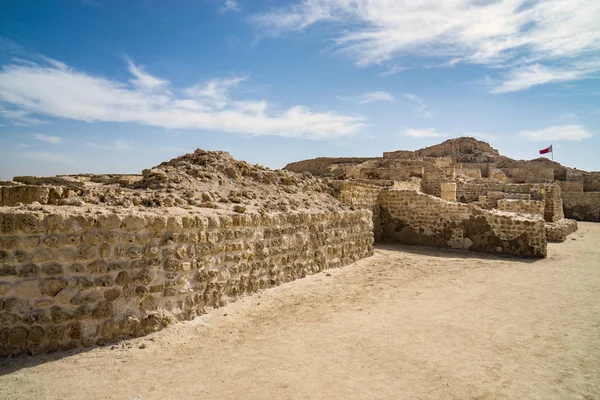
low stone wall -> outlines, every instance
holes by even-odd
[[[334,189],[336,196],[341,203],[360,209],[365,209],[371,211],[372,213],[374,232],[374,240],[379,240],[381,235],[379,218],[380,216],[378,200],[380,191],[380,186],[372,185],[350,181],[332,181],[331,184]]]
[[[544,217],[545,221],[550,222],[555,222],[563,219],[564,217],[563,204],[561,186],[555,183],[542,185],[544,193],[545,208],[544,209]]]
[[[587,192],[600,192],[600,172],[588,172],[590,173],[586,173],[583,177],[583,190]]]
[[[542,216],[544,215],[545,202],[541,201],[531,200],[499,199],[497,202],[497,207],[499,210],[519,213],[524,213],[537,215]]]
[[[0,206],[14,206],[18,204],[30,204],[36,202],[43,204],[57,204],[59,200],[70,197],[71,190],[62,187],[52,186],[13,185],[9,186],[0,186]]]
[[[583,181],[561,181],[557,183],[560,185],[562,193],[563,192],[583,192]]]
[[[543,195],[540,184],[516,184],[493,181],[475,181],[463,182],[459,181],[457,184],[457,200],[464,203],[469,203],[478,200],[479,196],[487,196],[489,191],[495,191],[507,193],[519,193],[530,194],[532,200],[543,200]]]
[[[545,257],[547,249],[544,222],[542,218],[493,210],[485,210],[469,204],[453,203],[428,195],[411,191],[383,190],[379,198],[381,210],[382,239],[406,244],[463,249],[482,252],[501,253],[529,257]]]
[[[205,307],[218,307],[242,295],[299,278],[329,268],[342,266],[372,254],[372,224],[370,211],[295,212],[271,214],[175,214],[173,210],[161,215],[155,213],[121,214],[85,214],[69,206],[60,214],[0,209],[0,356],[25,352],[35,353],[93,345],[124,336],[139,336],[158,330],[177,320],[190,319],[204,312]]]
[[[583,192],[579,193],[575,192],[567,192],[562,193],[564,212],[566,218],[582,221],[600,222],[600,192]]]
[[[576,220],[567,219],[563,219],[556,222],[548,222],[545,224],[546,234],[547,241],[562,242],[566,240],[569,235],[575,232],[578,228]]]
[[[543,168],[528,167],[526,168],[503,168],[503,170],[507,176],[511,178],[515,183],[541,183],[550,182],[555,179],[555,174],[553,168]]]

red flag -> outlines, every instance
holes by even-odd
[[[548,147],[548,148],[540,150],[539,153],[541,154],[545,154],[553,152],[552,147],[552,145]]]

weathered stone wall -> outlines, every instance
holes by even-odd
[[[578,227],[576,221],[571,219],[563,219],[556,222],[546,222],[545,226],[546,231],[546,235],[547,241],[560,242],[564,242],[569,235],[577,231]]]
[[[408,166],[401,168],[361,168],[359,175],[361,179],[392,180],[406,181],[412,177],[422,177],[424,172],[423,167],[421,166]]]
[[[465,177],[469,178],[480,179],[482,178],[481,169],[477,168],[472,168],[458,167],[456,171],[457,176]]]
[[[555,183],[553,184],[546,184],[542,186],[544,194],[545,207],[544,214],[544,219],[548,222],[555,222],[560,220],[564,218],[563,204],[561,186]]]
[[[541,190],[541,186],[537,184],[516,184],[494,181],[481,180],[483,181],[479,181],[457,182],[457,198],[460,202],[467,203],[473,202],[478,200],[480,196],[487,196],[489,192],[519,193],[531,195],[531,199],[536,200],[543,200],[544,196]]]
[[[335,195],[339,199],[341,203],[354,207],[357,209],[365,209],[371,211],[372,215],[374,231],[374,238],[377,242],[381,237],[380,224],[380,216],[378,200],[380,191],[380,186],[372,185],[350,181],[333,181],[331,184],[335,191]]]
[[[372,224],[370,211],[295,212],[271,214],[178,214],[170,213],[102,214],[85,214],[71,208],[59,214],[3,209],[0,213],[0,355],[43,352],[91,345],[124,336],[139,336],[158,330],[176,320],[189,319],[204,312],[204,307],[218,307],[246,293],[287,282],[324,269],[345,265],[372,254]]]
[[[9,186],[0,186],[0,206],[13,206],[19,204],[30,204],[34,202],[37,202],[41,204],[58,204],[59,200],[70,197],[71,189],[61,187],[51,186],[14,185]]]
[[[567,192],[583,192],[583,181],[560,181],[556,183],[560,185],[562,193]]]
[[[543,217],[544,213],[545,206],[545,202],[541,201],[533,200],[526,200],[504,199],[498,199],[497,202],[497,207],[499,210],[519,213],[524,213],[538,215]]]
[[[600,222],[600,192],[566,192],[562,194],[565,218],[568,218],[583,221]]]
[[[516,183],[539,183],[550,182],[555,179],[554,168],[539,168],[529,167],[527,168],[503,168],[503,170],[506,174],[509,177]]]
[[[585,174],[583,177],[583,190],[587,192],[600,192],[600,172],[592,172]]]
[[[330,158],[322,157],[320,158],[312,159],[300,161],[288,164],[283,168],[286,170],[299,173],[309,172],[313,175],[318,176],[330,173],[335,166],[340,165],[357,165],[376,158],[358,158],[354,157],[344,158]]]
[[[529,257],[546,257],[546,242],[544,222],[542,218],[493,210],[493,211],[484,210],[472,205],[448,202],[425,194],[410,191],[384,190],[380,193],[381,221],[383,228],[383,239],[406,244],[465,249],[473,251],[510,254]]]

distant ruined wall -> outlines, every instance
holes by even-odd
[[[542,201],[532,200],[500,199],[497,202],[497,208],[502,211],[506,211],[520,213],[525,213],[537,215],[543,217],[544,215],[545,202]]]
[[[381,221],[383,228],[382,239],[406,244],[463,249],[482,252],[509,254],[528,257],[545,257],[547,249],[544,222],[542,218],[498,211],[488,211],[469,204],[453,203],[424,194],[411,191],[383,190],[380,195]]]
[[[583,221],[600,222],[600,192],[566,192],[562,194],[565,218],[568,218]]]
[[[41,204],[57,204],[62,199],[71,197],[72,190],[57,186],[43,186],[21,185],[12,185],[10,186],[0,186],[0,206],[14,206],[18,204],[30,204],[34,202],[37,202]]]
[[[561,181],[557,183],[560,185],[562,193],[567,192],[583,192],[583,181]]]
[[[533,200],[543,200],[543,194],[541,194],[541,186],[537,184],[516,184],[494,181],[471,181],[467,182],[457,182],[457,200],[464,203],[470,203],[478,200],[480,196],[486,196],[491,191],[496,192],[513,193],[530,194]]]
[[[585,174],[583,177],[583,190],[587,192],[600,192],[600,172],[592,172]]]
[[[205,312],[205,307],[218,307],[242,295],[299,278],[329,268],[342,266],[371,255],[373,239],[371,214],[368,210],[309,213],[245,214],[203,216],[198,214],[83,214],[72,208],[67,215],[4,209],[0,211],[0,355],[45,352],[91,345],[124,336],[138,336],[159,330],[177,320],[190,319]]]
[[[527,168],[503,168],[503,170],[509,178],[510,177],[516,183],[541,183],[553,181],[555,178],[555,173],[553,168],[536,168],[531,167]]]
[[[336,196],[341,203],[360,209],[371,210],[374,230],[374,240],[378,241],[381,236],[379,215],[380,216],[378,200],[380,191],[380,187],[379,186],[349,181],[333,181],[331,184],[335,191]]]
[[[315,159],[305,160],[288,164],[283,168],[286,170],[298,173],[309,172],[315,176],[320,176],[329,173],[333,167],[337,164],[357,165],[366,161],[373,160],[373,158],[317,158]]]

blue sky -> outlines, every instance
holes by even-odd
[[[380,156],[383,151],[415,149],[460,136],[473,136],[488,141],[504,154],[517,159],[538,158],[538,150],[553,144],[557,162],[582,169],[600,170],[600,6],[598,0],[424,0],[420,1],[362,0],[180,0],[176,1],[154,0],[3,0],[0,4],[0,180],[19,175],[49,175],[71,173],[134,173],[197,148],[229,151],[236,158],[272,167],[282,167],[289,162],[321,156]]]

